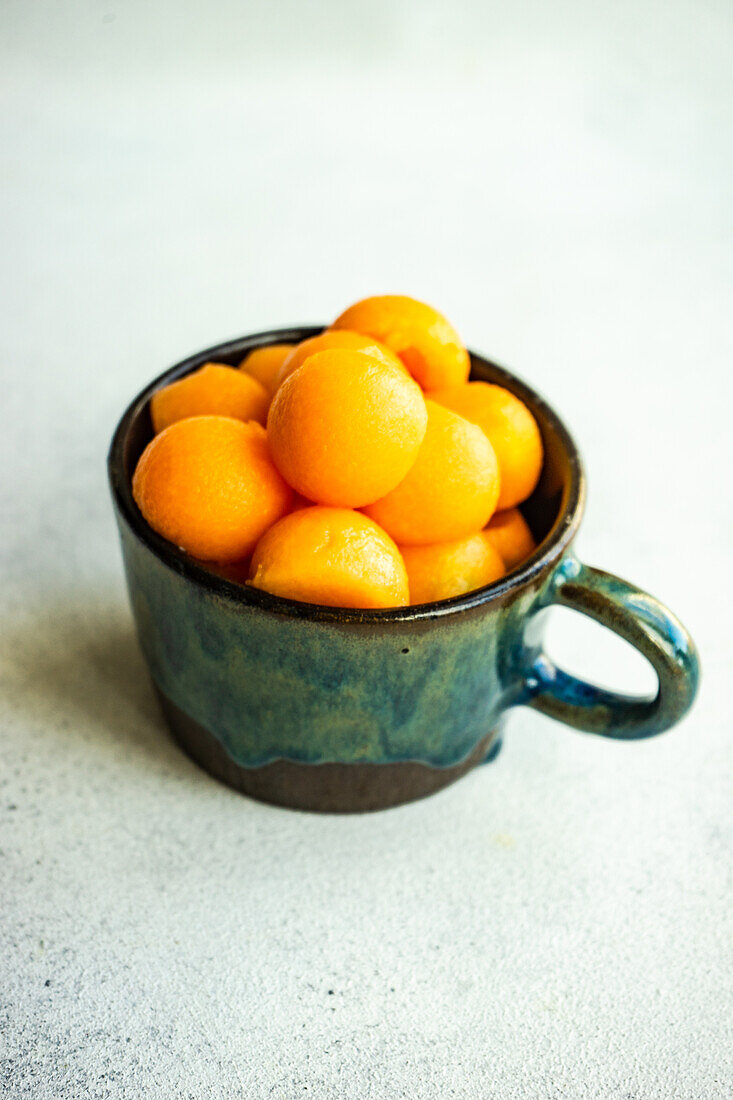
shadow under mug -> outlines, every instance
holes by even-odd
[[[300,809],[341,812],[374,810],[416,799],[440,789],[498,752],[503,715],[514,706],[529,705],[580,730],[618,739],[640,739],[664,731],[681,719],[693,702],[700,670],[695,646],[682,624],[657,600],[619,578],[580,563],[570,551],[583,511],[585,481],[577,448],[561,420],[540,396],[513,375],[479,355],[472,354],[472,378],[502,384],[529,405],[540,427],[546,454],[540,484],[522,509],[539,544],[532,556],[496,583],[462,596],[431,604],[386,610],[360,610],[317,606],[277,597],[233,581],[224,571],[198,562],[150,530],[133,501],[130,482],[138,458],[153,435],[148,402],[153,391],[212,360],[235,365],[251,348],[277,342],[295,343],[322,330],[303,326],[255,334],[205,350],[162,374],[135,398],[120,421],[112,441],[108,466],[130,597],[141,646],[171,731],[187,753],[212,775],[252,797]],[[556,604],[582,612],[626,639],[648,659],[658,676],[658,692],[650,698],[630,697],[587,683],[558,668],[542,647],[547,611]]]

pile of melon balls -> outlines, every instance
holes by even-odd
[[[296,345],[273,344],[252,350],[238,367],[210,363],[153,393],[149,406],[155,435],[141,456],[133,477],[133,496],[145,520],[159,535],[224,574],[275,595],[313,604],[368,609],[422,604],[457,596],[495,582],[535,550],[532,533],[517,506],[531,494],[542,470],[543,452],[539,429],[529,409],[506,388],[469,379],[469,355],[451,324],[436,310],[407,296],[368,297],[347,309],[322,333]]]

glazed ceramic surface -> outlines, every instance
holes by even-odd
[[[381,765],[414,762],[443,770],[457,767],[484,741],[490,747],[503,715],[514,706],[531,705],[577,728],[615,738],[636,739],[663,731],[680,719],[693,701],[699,672],[695,648],[683,625],[655,599],[617,578],[580,564],[572,553],[572,541],[583,513],[584,479],[577,450],[562,422],[539,396],[512,375],[480,356],[472,355],[472,377],[505,385],[529,405],[540,425],[546,450],[541,483],[523,510],[540,544],[532,557],[499,582],[465,596],[429,605],[379,611],[326,608],[287,600],[235,583],[161,539],[145,524],[132,499],[130,484],[135,465],[152,432],[147,404],[153,390],[211,360],[235,364],[253,347],[272,342],[295,342],[320,330],[306,328],[269,331],[209,349],[167,371],[136,398],[120,422],[111,447],[109,469],[131,601],[141,644],[154,681],[170,712],[188,718],[192,729],[202,730],[238,769],[260,769],[279,760],[299,764]],[[558,603],[593,617],[634,644],[651,662],[660,680],[655,698],[629,698],[582,682],[557,668],[541,646],[547,610]]]

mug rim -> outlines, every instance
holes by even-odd
[[[133,534],[164,564],[192,584],[209,590],[230,602],[295,619],[337,623],[392,623],[430,620],[474,610],[532,582],[558,562],[575,536],[583,514],[585,498],[585,476],[578,448],[561,418],[540,394],[521,379],[492,360],[469,349],[471,360],[489,367],[499,383],[514,393],[529,406],[533,413],[538,410],[558,437],[566,453],[569,475],[558,513],[550,529],[532,554],[519,566],[491,584],[450,599],[403,607],[372,609],[334,607],[297,601],[226,579],[155,532],[143,518],[133,498],[131,480],[125,474],[125,448],[132,424],[161,384],[176,380],[210,360],[242,357],[254,348],[276,343],[297,343],[323,331],[324,326],[300,325],[266,330],[223,342],[196,353],[168,368],[146,385],[127,406],[114,431],[107,459],[108,476],[114,504]]]

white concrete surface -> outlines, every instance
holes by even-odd
[[[731,860],[731,266],[731,6],[721,0],[598,4],[229,4],[6,1],[0,11],[2,180],[0,610],[0,1092],[10,1100],[106,1098],[498,1098],[721,1099],[733,1095]],[[591,495],[579,548],[586,560],[629,577],[667,600],[694,632],[704,659],[703,691],[692,717],[666,737],[629,747],[584,737],[531,713],[516,713],[500,760],[427,802],[350,820],[300,815],[248,802],[203,776],[166,738],[132,634],[103,467],[108,436],[128,397],[163,367],[207,343],[272,324],[327,319],[358,295],[403,289],[442,306],[470,342],[528,377],[566,416],[585,452]],[[557,615],[552,644],[568,663],[617,686],[646,687],[650,675],[622,645],[568,614]]]

